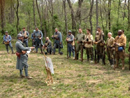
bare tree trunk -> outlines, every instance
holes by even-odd
[[[103,30],[104,32],[104,26],[103,21],[104,23],[103,19],[102,10],[102,5],[101,7],[102,3],[101,1],[103,0],[100,0],[100,15],[102,23]]]
[[[39,17],[40,21],[40,26],[42,31],[43,31],[42,28],[42,19],[41,14],[39,9],[37,0],[36,1],[36,5]]]
[[[17,8],[16,12],[17,22],[16,26],[17,30],[17,34],[19,31],[19,14],[18,16],[19,10],[18,11],[19,7],[19,0],[17,0]]]
[[[128,30],[130,30],[130,0],[128,0]]]
[[[36,27],[36,23],[35,14],[35,0],[33,0],[33,12],[34,24],[35,28]]]
[[[79,24],[79,28],[81,25],[81,15],[82,17],[81,12],[81,8],[83,1],[84,0],[78,0],[78,9],[76,15],[76,17],[78,17]]]
[[[91,6],[89,14],[89,20],[91,28],[91,34],[93,32],[92,19],[92,14],[94,2],[94,0],[91,0],[90,3]]]
[[[96,27],[98,27],[98,0],[96,0]]]
[[[4,21],[5,17],[4,19],[4,13],[5,15],[4,10],[5,0],[0,0],[0,5],[1,9],[0,7],[1,11],[1,22],[2,34],[4,34],[4,28],[5,24]]]
[[[125,12],[126,8],[126,0],[124,2],[124,8],[123,19],[123,21],[126,16],[126,10]]]
[[[64,11],[65,17],[65,26],[66,32],[68,35],[68,27],[67,22],[67,18],[66,5],[66,0],[63,0]]]
[[[109,0],[108,3],[108,16],[109,26],[109,30],[111,30],[111,0]]]
[[[120,9],[121,1],[119,0],[118,3],[118,16],[117,23],[119,23]]]
[[[70,0],[66,0],[68,1],[69,8],[71,9],[71,13],[72,23],[72,32],[74,36],[76,32],[76,23],[74,13],[74,9],[73,11],[72,5]]]

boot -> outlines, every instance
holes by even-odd
[[[26,78],[28,79],[32,79],[32,77],[27,76]]]
[[[89,55],[87,55],[87,61],[89,61]]]
[[[25,78],[25,76],[23,75],[21,75],[21,78]]]
[[[124,60],[122,60],[122,70],[126,69],[125,68],[124,64]]]
[[[97,62],[98,64],[100,60],[100,56],[98,54],[97,58]]]

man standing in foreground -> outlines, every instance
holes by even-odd
[[[118,36],[116,36],[114,43],[115,47],[116,61],[116,66],[115,64],[114,69],[118,67],[120,58],[122,62],[122,70],[126,69],[125,68],[124,64],[125,54],[125,38],[123,34],[122,30],[119,30],[118,32]]]
[[[34,47],[30,47],[29,49],[29,47],[25,47],[23,46],[23,42],[24,38],[23,38],[22,34],[18,34],[17,37],[18,41],[17,39],[16,46],[16,50],[17,60],[16,69],[20,70],[20,74],[21,78],[27,77],[25,78],[30,79],[32,78],[30,76],[29,78],[28,71],[28,66],[27,62],[28,60],[28,56],[26,52],[30,50],[30,49],[34,49]],[[23,70],[24,67],[25,75],[25,77],[22,72]]]

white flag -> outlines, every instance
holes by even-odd
[[[52,75],[53,74],[54,74],[53,64],[51,58],[47,57],[43,57],[45,61],[45,66],[50,69]]]

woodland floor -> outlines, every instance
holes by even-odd
[[[44,65],[43,55],[34,53],[29,54],[29,58],[28,62],[29,66],[29,75],[34,78],[30,80],[25,79],[21,79],[19,76],[19,72],[16,68],[16,56],[11,54],[7,54],[5,51],[1,51],[0,54],[0,98],[130,98],[130,91],[128,91],[128,87],[130,86],[130,72],[128,69],[128,65],[126,69],[127,70],[122,71],[121,68],[117,69],[114,71],[108,64],[104,66],[105,65],[97,65],[88,63],[85,59],[83,63],[79,62],[81,61],[77,61],[70,59],[66,59],[66,55],[48,55],[52,60],[53,61],[54,69],[55,73],[53,77],[54,79],[54,84],[50,86],[48,86],[45,82],[46,74],[45,70]]]

